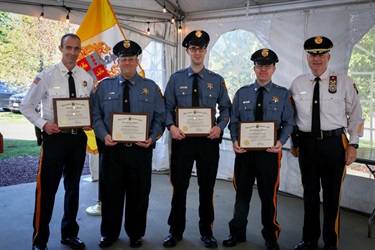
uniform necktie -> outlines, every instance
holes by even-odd
[[[130,81],[126,80],[125,79],[125,83],[123,95],[123,112],[130,112],[130,89],[129,85],[131,84]]]
[[[264,87],[260,87],[258,90],[256,106],[255,113],[255,120],[258,121],[262,121],[263,119],[263,103]]]
[[[314,91],[313,93],[312,112],[312,123],[311,128],[312,136],[315,138],[320,138],[320,129],[321,131],[320,124],[320,110],[319,91],[319,84],[320,78],[318,77],[316,77],[314,81],[315,81]]]
[[[198,87],[198,74],[196,73],[194,73],[193,76],[194,77],[193,82],[192,99],[192,104],[193,108],[195,106],[199,106],[199,102]]]
[[[68,76],[69,86],[69,96],[70,98],[74,98],[76,97],[75,84],[74,79],[72,75],[72,72],[70,71],[68,72],[69,78]]]

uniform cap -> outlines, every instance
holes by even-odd
[[[258,50],[252,54],[251,59],[254,63],[256,65],[268,65],[277,63],[279,61],[277,56],[275,52],[267,48],[263,48]]]
[[[195,30],[191,32],[185,37],[185,38],[182,43],[182,46],[187,48],[189,45],[202,46],[206,46],[209,44],[210,38],[207,32],[206,32],[202,30]]]
[[[141,54],[142,52],[142,50],[140,46],[136,43],[130,40],[125,40],[118,42],[113,48],[113,52],[117,57],[124,56],[132,56],[136,55],[137,56]]]
[[[315,36],[306,40],[304,44],[304,49],[307,53],[312,54],[324,54],[330,51],[330,50],[333,46],[333,44],[331,40],[323,36]]]

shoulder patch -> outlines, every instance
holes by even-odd
[[[37,85],[41,79],[41,77],[40,79],[37,75],[37,78],[36,76],[33,82],[33,83]]]
[[[226,92],[228,92],[227,89],[227,88],[224,80],[222,83],[222,85],[223,87]]]
[[[161,98],[164,99],[164,97],[160,88],[158,88],[158,92]]]
[[[293,96],[289,96],[289,100],[292,107],[295,108],[295,102],[293,98]]]

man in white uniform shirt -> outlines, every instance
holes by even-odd
[[[38,74],[34,80],[20,107],[20,111],[33,125],[42,130],[43,139],[36,186],[35,199],[35,205],[33,225],[34,229],[32,243],[32,250],[46,250],[50,232],[49,225],[52,215],[56,193],[62,176],[65,190],[64,205],[64,213],[61,224],[61,243],[69,246],[73,249],[80,249],[86,246],[78,237],[79,226],[76,220],[79,202],[79,185],[86,154],[87,137],[83,130],[92,129],[88,125],[80,129],[60,129],[54,121],[53,98],[82,98],[89,97],[94,85],[92,77],[84,70],[77,66],[76,62],[81,50],[81,42],[79,37],[74,34],[66,34],[61,39],[60,50],[62,54],[62,61]],[[35,111],[40,101],[42,105],[41,114]]]
[[[337,250],[339,235],[339,220],[341,187],[346,171],[346,166],[354,162],[356,158],[359,138],[363,133],[363,123],[362,112],[357,90],[352,79],[345,75],[341,75],[329,70],[328,65],[331,56],[329,52],[334,45],[328,38],[321,36],[315,36],[306,40],[303,47],[307,53],[307,61],[311,71],[298,77],[294,80],[290,89],[292,93],[296,111],[296,124],[298,129],[293,141],[292,154],[299,157],[299,162],[304,192],[304,223],[301,242],[296,245],[295,250],[312,250],[318,248],[318,241],[321,233],[320,224],[320,192],[321,186],[323,191],[323,234],[324,250]]]

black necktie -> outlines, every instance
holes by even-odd
[[[315,83],[313,96],[312,109],[312,123],[311,128],[312,136],[315,138],[320,138],[320,110],[319,91],[319,84],[320,78],[318,77],[315,78]]]
[[[125,87],[124,85],[123,100],[123,112],[130,112],[130,89],[129,85],[132,84],[127,80],[126,79],[124,83]]]
[[[75,84],[74,79],[72,75],[72,72],[70,71],[68,72],[69,78],[68,76],[69,86],[69,96],[70,98],[74,98],[76,97]]]
[[[258,90],[256,106],[255,113],[255,120],[258,121],[262,121],[263,119],[263,102],[264,88],[262,87],[261,86]]]
[[[195,106],[199,106],[199,102],[198,87],[198,74],[196,73],[194,73],[193,76],[194,77],[193,82],[192,99],[192,104],[193,108]]]

